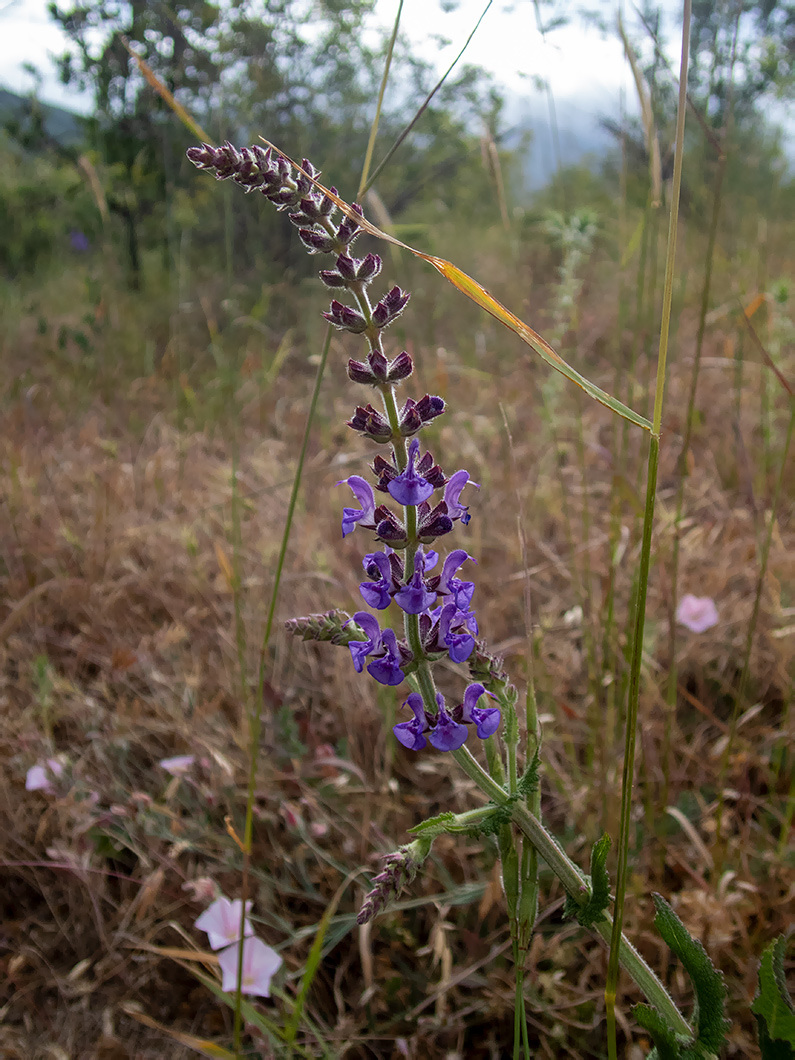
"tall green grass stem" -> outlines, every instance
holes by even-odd
[[[367,180],[377,135],[385,92],[390,70],[395,43],[399,29],[404,0],[399,0],[399,2],[392,33],[388,47],[374,118],[371,127],[358,190],[356,198],[359,202],[370,185]]]
[[[674,166],[662,311],[652,429],[649,446],[646,498],[635,614],[635,622],[626,725],[615,905],[605,990],[608,1037],[608,1053],[610,1060],[617,1060],[617,1045],[615,1008],[622,940],[623,913],[627,885],[632,796],[646,600],[649,573],[656,493],[660,438],[667,360],[683,158],[691,5],[691,0],[684,0],[682,39]]]
[[[394,142],[367,180],[364,173],[359,192],[360,196],[364,195],[373,185],[381,173],[409,134],[464,53],[492,4],[493,0],[488,0],[487,4],[461,50],[420,106],[415,114]]]

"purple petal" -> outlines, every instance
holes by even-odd
[[[498,729],[501,719],[501,710],[496,707],[479,708],[475,705],[483,694],[490,695],[482,685],[477,683],[468,686],[465,692],[461,713],[462,720],[476,725],[477,736],[481,739],[487,739]]]
[[[351,489],[362,509],[343,508],[342,532],[344,537],[354,529],[357,522],[361,522],[363,526],[374,528],[375,499],[372,488],[367,481],[359,476],[354,475],[345,480],[340,480],[337,485],[346,482]]]
[[[462,469],[454,473],[450,478],[445,488],[444,497],[450,518],[455,519],[461,519],[465,526],[469,521],[468,506],[460,505],[459,498],[462,490],[470,481],[468,472]],[[477,483],[471,482],[474,487],[479,488]]]
[[[407,614],[421,614],[429,608],[433,606],[436,601],[436,593],[429,590],[426,585],[423,577],[426,567],[427,560],[421,548],[417,550],[414,560],[414,572],[409,582],[395,594],[394,599]]]
[[[422,733],[428,728],[425,716],[422,698],[419,694],[413,693],[407,699],[404,704],[410,707],[415,716],[411,721],[399,723],[393,727],[393,733],[400,743],[412,750],[419,750],[425,747],[427,742]]]
[[[367,635],[367,639],[363,641],[352,641],[348,645],[356,672],[361,673],[363,669],[366,657],[380,648],[382,639],[380,627],[375,617],[366,612],[356,612],[351,621],[355,622]]]
[[[388,484],[388,491],[393,498],[404,506],[416,506],[429,498],[433,493],[434,489],[433,485],[415,471],[414,465],[419,448],[419,441],[415,438],[410,442],[408,463],[405,470]]]
[[[386,654],[382,658],[376,659],[368,665],[367,669],[371,676],[380,683],[391,686],[399,685],[406,677],[401,668],[401,658],[394,630],[386,629],[383,633],[381,641],[382,645],[386,650]]]
[[[466,726],[456,723],[447,713],[443,706],[440,706],[436,724],[429,737],[430,743],[437,749],[441,751],[449,751],[459,749],[465,742],[469,733]]]
[[[388,555],[383,552],[366,554],[363,560],[364,569],[369,572],[370,568],[375,566],[382,576],[378,581],[360,583],[360,591],[366,603],[378,610],[382,610],[388,607],[391,601],[391,591],[393,587],[392,571]]]

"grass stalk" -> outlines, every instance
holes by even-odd
[[[649,441],[647,484],[635,619],[626,725],[615,905],[611,934],[605,994],[608,1036],[608,1053],[611,1060],[617,1060],[616,1014],[615,1009],[619,969],[624,906],[627,885],[632,796],[646,600],[650,564],[662,416],[666,371],[683,158],[691,5],[691,0],[684,0],[675,157],[668,239],[652,430]]]
[[[264,688],[266,663],[282,574],[308,447],[331,343],[332,328],[329,324],[321,352],[292,487],[274,578],[260,651],[256,693],[252,699],[249,714],[249,766],[244,831],[242,843],[243,865],[241,884],[241,914],[240,939],[244,938],[245,913],[250,884],[254,807],[259,744],[264,706]],[[243,947],[241,943],[238,953],[237,988],[235,999],[234,1026],[234,1049],[239,1055],[242,1045],[242,977]]]
[[[727,158],[722,154],[718,161],[713,191],[712,206],[704,270],[698,326],[683,438],[678,467],[679,480],[677,489],[670,583],[668,661],[669,669],[666,702],[667,706],[664,727],[662,758],[663,783],[658,811],[663,814],[668,802],[670,783],[671,736],[676,704],[678,669],[676,660],[678,585],[680,546],[680,527],[683,516],[685,487],[688,475],[687,460],[691,445],[696,398],[711,290],[712,275]]]
[[[725,853],[725,838],[723,834],[723,820],[725,805],[725,785],[740,714],[745,701],[750,674],[751,655],[759,616],[762,595],[766,579],[769,556],[776,522],[776,516],[795,426],[795,401],[791,397],[789,422],[771,507],[767,530],[760,553],[760,563],[752,612],[747,631],[742,672],[736,694],[718,780],[718,799],[716,815],[715,854],[715,876],[720,879]]]

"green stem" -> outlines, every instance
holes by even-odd
[[[456,751],[450,752],[462,769],[487,797],[498,806],[510,804],[512,821],[529,840],[549,867],[560,880],[568,893],[576,900],[585,900],[588,889],[587,878],[569,858],[534,814],[520,801],[512,801],[507,793],[482,768],[465,746]],[[628,940],[621,934],[619,954],[620,964],[677,1034],[693,1037],[692,1030],[659,979]],[[593,928],[606,942],[611,940],[612,922],[610,916],[606,913],[606,920]]]
[[[624,904],[628,877],[628,858],[631,818],[631,809],[645,614],[656,493],[658,461],[671,311],[683,155],[691,6],[691,0],[684,0],[682,40],[676,137],[676,147],[668,238],[663,305],[658,355],[652,432],[649,447],[646,499],[638,583],[626,729],[616,887],[615,915],[610,936],[610,949],[605,990],[608,1038],[608,1053],[610,1060],[617,1060],[617,1043],[615,1006],[621,957]]]
[[[376,113],[371,127],[356,200],[360,201],[367,188],[371,185],[372,181],[368,182],[368,178],[379,122],[395,44],[400,22],[404,0],[400,0],[387,52],[386,60],[377,102]]]

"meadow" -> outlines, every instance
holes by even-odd
[[[289,1051],[247,1018],[246,1056],[494,1058],[511,1056],[515,984],[497,847],[479,837],[441,835],[416,879],[369,925],[355,919],[382,856],[400,845],[423,816],[478,807],[482,797],[447,755],[405,749],[391,735],[405,694],[355,673],[348,650],[290,637],[285,621],[334,608],[360,611],[361,543],[340,535],[346,476],[361,474],[375,447],[345,426],[359,400],[345,369],[361,353],[353,336],[334,332],[311,433],[270,638],[262,642],[322,339],[328,296],[314,274],[288,264],[264,277],[203,239],[185,199],[169,203],[169,254],[150,236],[136,289],[129,282],[122,230],[109,221],[85,248],[62,232],[42,267],[3,278],[0,570],[0,833],[2,837],[0,1053],[11,1058],[195,1057],[190,1037],[231,1046],[234,1015],[194,973],[212,976],[217,965],[194,926],[212,886],[236,898],[246,860],[254,928],[283,958],[273,998],[257,1003],[270,1020],[297,993],[319,931],[323,946]],[[703,144],[686,154],[641,677],[624,930],[686,1013],[693,1002],[690,982],[653,927],[652,891],[662,893],[726,979],[729,1028],[725,1057],[760,1057],[751,1008],[762,950],[791,927],[795,905],[793,656],[795,652],[795,463],[792,458],[794,184],[784,171],[771,191],[766,147],[727,149],[726,178]],[[390,358],[406,349],[414,361],[414,390],[444,397],[448,410],[422,436],[445,466],[470,471],[469,522],[455,542],[476,558],[479,633],[523,694],[532,669],[541,729],[540,804],[544,822],[583,871],[601,834],[618,837],[633,616],[643,524],[648,436],[551,371],[532,350],[420,260],[363,235],[356,250],[381,254],[387,279],[413,293],[405,313],[384,335]],[[551,343],[580,373],[645,416],[653,409],[670,184],[657,202],[646,203],[646,173],[619,156],[599,174],[576,167],[534,198],[513,191],[506,157],[509,209],[501,210],[500,173],[487,149],[467,161],[494,190],[474,227],[462,228],[455,202],[426,201],[398,222],[411,244],[455,262]],[[564,912],[565,889],[541,862],[540,908],[526,963],[525,995],[532,1056],[603,1058],[607,948]],[[617,1009],[620,1056],[644,1057],[652,1043],[628,1012],[642,994],[622,976]],[[183,164],[205,206],[214,197],[257,222],[253,199]],[[250,854],[243,858],[253,701],[261,703]],[[687,594],[714,602],[715,620],[697,632],[679,608]],[[33,766],[46,769],[45,786],[25,790]],[[280,214],[280,245],[296,235]],[[459,672],[445,661],[440,682]],[[304,145],[279,143],[296,158]]]

